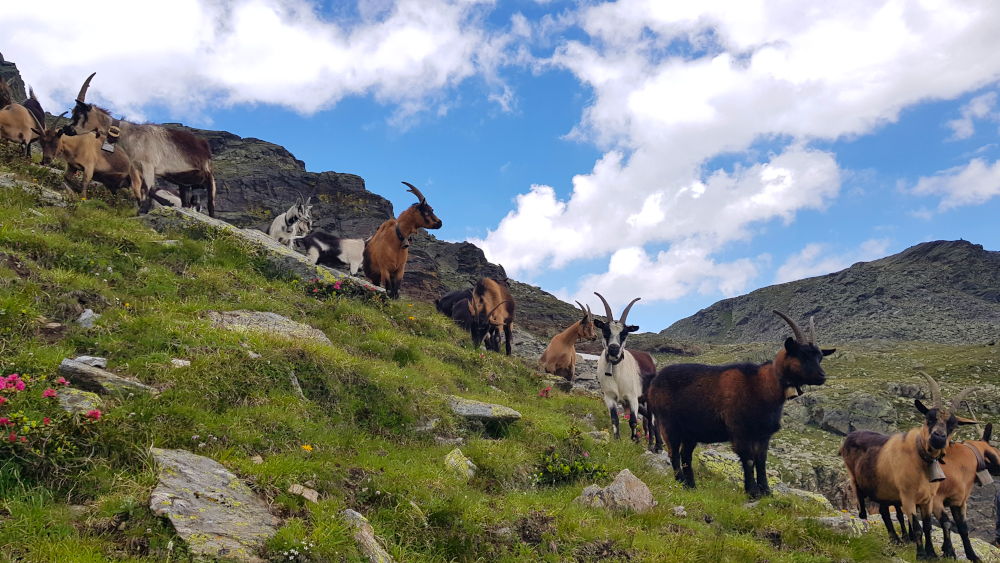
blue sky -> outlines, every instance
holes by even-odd
[[[356,3],[285,0],[179,1],[166,5],[105,1],[104,9],[119,14],[125,36],[114,46],[79,24],[71,2],[47,0],[5,8],[0,17],[5,34],[0,51],[16,64],[51,113],[68,109],[83,77],[97,70],[88,98],[137,120],[175,121],[264,139],[285,146],[312,170],[356,173],[399,210],[412,201],[399,182],[406,179],[421,188],[444,222],[439,238],[475,241],[512,276],[567,298],[598,304],[592,292],[601,291],[618,311],[632,297],[643,296],[629,316],[645,330],[658,330],[720,299],[779,282],[835,271],[858,261],[875,259],[927,240],[962,238],[1000,250],[1000,160],[998,99],[1000,6],[993,1],[945,2],[865,1],[824,4],[763,1],[681,3],[658,0],[587,1],[365,0]]]

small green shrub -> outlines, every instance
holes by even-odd
[[[598,463],[590,459],[590,453],[584,447],[580,430],[574,425],[570,430],[569,435],[562,444],[548,448],[537,467],[537,471],[534,475],[534,481],[536,485],[557,485],[575,482],[585,478],[592,481],[597,481],[605,479],[609,476],[609,470],[604,464]]]

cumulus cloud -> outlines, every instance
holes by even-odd
[[[809,243],[801,250],[787,259],[778,269],[775,276],[774,283],[782,283],[830,273],[844,269],[857,262],[874,260],[885,256],[890,244],[889,239],[869,239],[864,242],[856,249],[846,252],[836,252],[832,245],[825,243]]]
[[[997,96],[996,92],[991,92],[974,97],[960,109],[960,118],[948,121],[947,125],[953,132],[953,139],[965,139],[971,137],[975,131],[975,121],[980,120],[986,120],[994,122],[1000,121],[1000,112],[995,111]]]
[[[664,2],[656,0],[622,0],[588,5],[575,16],[586,37],[558,44],[547,64],[568,70],[593,91],[593,98],[568,138],[597,145],[605,151],[589,173],[574,176],[571,193],[561,199],[553,186],[535,186],[515,200],[516,207],[480,242],[489,257],[516,273],[561,266],[578,259],[609,256],[608,271],[580,281],[606,291],[637,292],[666,299],[707,288],[725,293],[740,292],[753,274],[752,262],[718,263],[713,257],[728,242],[752,238],[754,224],[775,220],[790,223],[802,209],[822,208],[838,195],[841,175],[834,155],[810,148],[810,142],[865,135],[896,119],[902,108],[930,99],[947,99],[984,86],[1000,77],[1000,51],[995,50],[995,30],[1000,24],[1000,5],[984,1],[972,3],[879,1],[862,0],[833,4],[757,1]],[[668,243],[669,250],[651,256],[643,249],[651,243]],[[616,268],[632,274],[654,270],[661,276],[618,275]],[[761,145],[773,147],[776,154],[756,154]],[[736,166],[715,166],[721,157]]]
[[[962,206],[982,204],[1000,194],[1000,160],[990,163],[976,157],[964,166],[956,167],[942,171],[932,176],[920,178],[912,190],[915,195],[936,196],[942,197],[938,206],[939,212]],[[930,217],[930,213],[924,213],[924,217]]]
[[[78,3],[65,0],[42,0],[8,4],[0,13],[7,57],[16,61],[45,104],[60,108],[73,99],[83,79],[92,71],[98,71],[89,96],[118,110],[141,114],[140,107],[151,103],[164,104],[181,116],[197,114],[207,104],[270,103],[308,114],[331,106],[349,95],[370,95],[384,103],[397,104],[403,114],[429,109],[441,91],[479,74],[496,87],[496,100],[509,107],[511,95],[496,75],[495,66],[502,63],[508,38],[487,32],[480,21],[493,2],[489,0],[409,0],[360,2],[357,14],[323,17],[306,0],[179,0],[167,3],[120,1],[102,3],[98,11],[105,16],[98,27],[86,21]]]

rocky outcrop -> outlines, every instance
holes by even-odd
[[[654,508],[657,503],[654,499],[648,486],[635,476],[627,469],[623,469],[618,474],[613,482],[605,488],[601,488],[595,485],[591,485],[585,488],[580,496],[576,498],[574,502],[593,507],[642,513]]]
[[[210,311],[205,315],[216,327],[228,330],[257,332],[286,338],[294,340],[305,340],[325,344],[333,344],[322,331],[271,312],[238,310],[221,312]]]
[[[508,423],[516,421],[521,418],[521,414],[515,410],[505,406],[487,403],[455,396],[449,396],[449,405],[452,411],[457,415],[470,420],[494,423]]]
[[[81,389],[103,395],[108,395],[112,394],[125,395],[132,393],[155,394],[157,390],[136,380],[119,376],[107,371],[70,359],[64,359],[59,366],[58,370],[59,374]]]
[[[799,320],[814,314],[821,343],[873,339],[896,341],[926,341],[955,344],[996,342],[996,327],[1000,322],[1000,252],[984,250],[982,246],[960,240],[921,243],[895,255],[869,262],[859,263],[839,272],[763,288],[742,296],[721,301],[669,326],[660,334],[677,339],[729,343],[760,341],[779,342],[787,335],[787,325],[770,311],[776,308]]]
[[[150,498],[150,508],[153,512],[170,520],[179,536],[187,543],[192,554],[197,557],[244,561],[257,561],[256,552],[276,531],[280,521],[270,513],[266,503],[255,495],[242,481],[220,464],[211,459],[183,450],[171,450],[152,448],[151,453],[158,467],[158,483]]]

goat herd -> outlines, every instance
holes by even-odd
[[[698,443],[730,442],[742,465],[745,491],[751,498],[771,494],[765,469],[770,438],[779,430],[784,401],[801,395],[803,385],[822,385],[827,378],[820,361],[835,351],[818,348],[814,323],[811,317],[808,337],[786,314],[774,311],[793,330],[771,362],[721,365],[674,364],[658,371],[649,353],[625,349],[627,336],[639,327],[627,324],[628,313],[638,298],[632,300],[616,321],[606,298],[596,293],[605,307],[605,321],[578,302],[583,317],[553,338],[539,360],[544,371],[573,380],[576,373],[576,342],[595,339],[600,329],[603,349],[598,361],[597,375],[616,439],[620,437],[617,407],[619,402],[633,414],[629,419],[632,440],[638,440],[637,418],[642,415],[648,447],[659,452],[666,441],[676,479],[693,488],[692,455]],[[945,407],[938,384],[924,373],[934,405],[914,404],[925,420],[921,426],[892,436],[869,431],[855,431],[847,436],[840,450],[856,493],[861,517],[867,518],[866,502],[875,502],[891,538],[899,543],[901,536],[916,543],[918,557],[935,557],[930,538],[931,515],[937,518],[944,531],[943,554],[954,556],[950,530],[958,529],[968,559],[978,560],[969,540],[965,509],[973,484],[991,482],[990,474],[1000,474],[1000,451],[989,444],[991,425],[987,425],[981,441],[950,442],[950,436],[959,425],[976,423],[957,414],[968,388]],[[128,187],[144,213],[154,204],[200,207],[200,200],[189,192],[195,187],[207,190],[207,213],[214,217],[216,189],[208,143],[190,132],[114,119],[109,111],[84,102],[93,74],[81,86],[68,126],[45,128],[44,113],[33,92],[22,104],[12,103],[8,86],[0,80],[0,138],[20,143],[30,159],[30,144],[40,139],[44,165],[57,157],[67,162],[65,180],[86,198],[87,185],[93,178],[113,191]],[[385,288],[390,298],[398,298],[408,254],[410,236],[420,228],[437,229],[443,225],[419,189],[405,182],[418,201],[395,218],[385,221],[369,239],[347,239],[312,230],[311,203],[301,200],[273,220],[267,234],[289,247],[300,246],[312,263],[348,268],[353,276],[360,268],[371,281]],[[472,287],[448,293],[435,302],[436,308],[469,332],[474,345],[499,352],[502,332],[507,356],[511,354],[511,333],[515,304],[506,283],[483,277]],[[179,196],[154,185],[158,177],[179,186]],[[897,535],[888,509],[895,507],[902,534]],[[82,170],[82,183],[75,187],[73,175]]]

